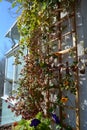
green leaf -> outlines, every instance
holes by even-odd
[[[42,63],[41,61],[40,66],[40,67],[44,68],[48,66],[47,65],[46,63]]]
[[[42,113],[40,111],[36,116],[37,119],[41,120],[42,116]]]
[[[16,5],[17,4],[15,0],[12,4],[12,8],[14,8]]]
[[[49,114],[50,113],[55,109],[51,107],[51,108],[48,109]]]
[[[59,126],[58,124],[56,127],[56,130],[60,130],[61,128],[60,124]]]
[[[23,126],[19,129],[21,130],[24,130],[25,126]]]
[[[22,125],[26,123],[26,120],[22,119],[19,123],[19,125]]]
[[[23,1],[21,0],[17,0],[17,2],[21,3]]]
[[[45,2],[43,2],[42,10],[45,10],[47,6],[47,3]]]

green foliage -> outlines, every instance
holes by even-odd
[[[34,127],[32,127],[30,126],[32,119],[30,120],[23,120],[23,119],[19,122],[18,122],[17,126],[13,127],[13,129],[11,130],[51,130],[50,125],[50,120],[47,118],[43,118],[41,113],[38,113],[35,118],[40,120],[41,122],[38,126]]]
[[[13,9],[16,5],[17,4],[15,0],[12,4]]]
[[[42,118],[41,113],[37,114],[38,112],[42,112],[44,116],[50,117],[50,112],[55,111],[59,106],[63,106],[66,102],[67,100],[66,96],[64,103],[61,100],[62,97],[58,96],[60,95],[59,90],[64,91],[68,91],[72,93],[74,93],[75,87],[76,87],[73,81],[73,75],[71,78],[71,75],[66,76],[66,70],[61,74],[64,78],[60,81],[59,76],[59,71],[63,70],[63,69],[68,67],[66,66],[59,65],[57,56],[54,56],[54,52],[53,47],[59,48],[58,47],[57,43],[58,43],[59,27],[58,21],[61,19],[58,16],[59,12],[57,12],[59,8],[60,4],[63,11],[63,12],[67,10],[70,11],[73,7],[75,0],[31,0],[17,0],[13,2],[12,6],[15,7],[19,2],[19,4],[22,8],[23,9],[21,14],[18,19],[17,25],[21,36],[21,38],[19,42],[20,47],[19,54],[23,57],[24,63],[23,70],[22,68],[21,73],[20,72],[21,77],[19,80],[19,87],[17,91],[16,95],[14,98],[18,101],[13,108],[13,106],[11,107],[12,111],[15,111],[16,116],[21,115],[24,120],[20,121],[18,126],[13,130],[15,130],[19,129],[20,130],[24,129],[35,130],[50,130],[49,124],[50,120]],[[36,115],[36,118],[40,120],[42,122],[36,127],[38,128],[30,127],[29,124],[31,121]],[[61,33],[66,29],[63,24],[63,27],[60,29]],[[25,48],[27,48],[27,53],[25,56],[25,51],[24,53]],[[59,124],[56,128],[57,129],[61,129]],[[54,99],[55,93],[58,98]],[[15,62],[19,63],[19,60]],[[68,70],[70,69],[69,67]]]

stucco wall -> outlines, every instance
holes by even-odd
[[[84,47],[87,47],[87,0],[79,0],[77,11],[77,24],[78,28],[77,26],[78,38],[78,42],[82,42],[84,43]],[[80,75],[80,87],[79,85],[80,93],[80,122],[81,130],[87,130],[87,66],[86,69],[86,73],[84,75]],[[81,57],[84,59],[85,57],[87,60],[87,56],[86,55]],[[81,53],[81,48],[80,51]]]

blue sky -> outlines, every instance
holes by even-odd
[[[1,1],[3,2],[0,2],[0,59],[3,55],[4,53],[5,55],[6,51],[8,51],[10,49],[11,45],[10,39],[6,38],[5,37],[6,32],[7,32],[15,21],[17,17],[17,13],[16,15],[14,10],[16,9],[11,9],[11,3],[7,2],[4,0]]]

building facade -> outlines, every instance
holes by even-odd
[[[18,85],[17,83],[18,79],[18,76],[20,72],[21,67],[19,66],[21,65],[16,65],[15,62],[15,57],[17,54],[17,52],[19,48],[18,42],[20,38],[20,35],[19,35],[16,23],[16,21],[7,33],[6,36],[6,37],[10,38],[12,42],[12,48],[7,52],[5,56],[6,56],[5,63],[5,77],[4,82],[5,80],[4,85],[4,92],[2,98],[2,114],[1,121],[1,125],[11,123],[19,120],[22,117],[16,117],[14,113],[9,109],[9,105],[14,105],[15,102],[11,101],[10,100],[7,104],[7,100],[9,99],[7,99],[10,95],[11,97],[13,93],[12,92],[17,89]]]

